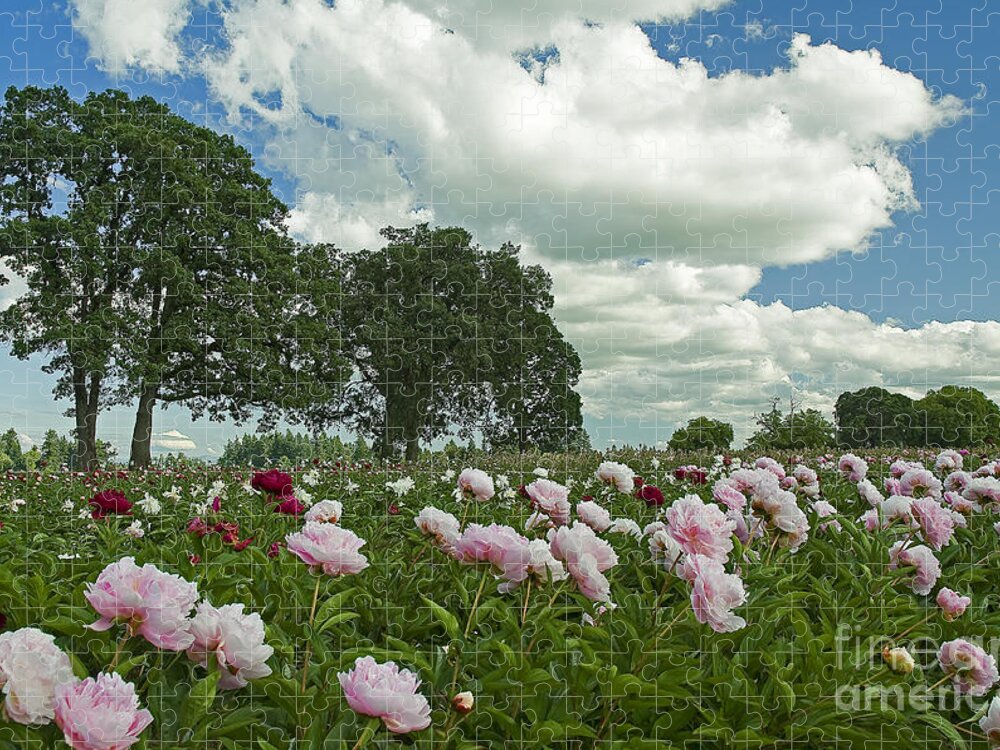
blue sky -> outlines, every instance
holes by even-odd
[[[464,203],[482,170],[465,183],[456,162],[444,162],[434,179],[422,184],[429,130],[390,119],[394,109],[407,114],[405,77],[396,91],[356,60],[345,62],[336,44],[329,50],[330,70],[317,73],[309,23],[275,25],[274,34],[299,49],[293,81],[263,48],[250,73],[277,80],[244,89],[220,71],[240,69],[234,51],[247,18],[266,26],[285,11],[268,0],[187,3],[183,0],[150,0],[164,11],[138,20],[152,30],[179,19],[161,46],[127,43],[134,17],[113,0],[75,0],[71,3],[12,0],[0,14],[0,84],[65,85],[75,96],[117,85],[158,98],[192,120],[230,131],[253,152],[283,199],[298,210],[294,228],[303,237],[363,242],[365,228],[397,210],[398,187],[386,183],[384,162],[391,162],[411,191],[402,216],[446,221],[466,217],[486,242],[514,228],[538,262],[554,270],[558,310],[584,357],[587,424],[598,447],[611,441],[652,442],[667,438],[675,425],[698,413],[731,414],[744,435],[756,408],[800,383],[805,402],[823,407],[839,391],[873,377],[919,390],[966,373],[981,385],[993,382],[992,369],[971,371],[963,358],[988,329],[969,329],[965,346],[943,372],[901,373],[871,365],[814,358],[806,363],[776,361],[759,368],[704,344],[721,336],[706,314],[704,328],[661,339],[660,324],[638,334],[623,321],[600,331],[573,300],[572,269],[591,261],[623,262],[622,288],[635,281],[635,268],[649,262],[667,275],[646,278],[632,294],[662,301],[664,327],[676,316],[718,304],[768,321],[785,307],[804,314],[788,318],[804,329],[790,346],[806,346],[812,329],[843,318],[810,318],[821,305],[863,313],[862,332],[844,333],[852,341],[880,325],[926,332],[928,322],[991,321],[1000,314],[1000,295],[988,294],[1000,275],[993,189],[999,174],[996,115],[989,110],[999,73],[996,58],[999,22],[978,2],[803,0],[764,3],[676,0],[688,20],[644,21],[641,26],[657,55],[672,66],[693,57],[711,80],[731,78],[737,70],[763,79],[796,65],[788,58],[795,34],[809,34],[813,51],[828,42],[841,51],[878,50],[883,67],[913,75],[934,102],[953,95],[967,111],[956,122],[936,123],[927,134],[884,142],[911,176],[913,203],[849,248],[817,236],[817,253],[762,250],[764,259],[723,254],[686,263],[674,224],[656,226],[654,242],[600,222],[590,235],[533,196],[515,212],[472,210]],[[37,361],[18,362],[0,352],[0,418],[36,441],[48,426],[67,431],[66,403],[53,404]],[[555,25],[525,39],[546,66],[545,83],[576,65],[584,82],[600,83],[588,66],[623,46],[600,46],[597,36],[575,51],[576,37]],[[177,430],[197,444],[194,454],[217,448],[239,430],[231,425],[193,424],[181,408],[158,414],[157,432]],[[498,40],[473,37],[467,46],[484,66],[517,52],[520,37],[498,16]],[[341,158],[338,179],[300,157],[334,145],[342,155],[345,143],[367,151],[352,180]],[[669,286],[688,271],[699,279],[722,263],[750,275],[724,299],[713,296],[713,283]],[[414,0],[406,17],[382,3],[370,26],[393,22],[401,45],[413,18],[432,17],[421,0]],[[301,0],[316,25],[330,24],[328,42],[351,7]],[[124,447],[131,428],[131,410],[121,409],[101,417],[101,435]],[[725,225],[740,226],[743,210],[726,219],[731,196],[714,206],[707,191],[697,201]],[[357,104],[387,101],[389,115],[372,127]],[[331,71],[347,80],[358,101],[344,102],[344,88],[322,95]],[[825,117],[851,101],[833,93],[828,104],[818,98],[808,105]],[[662,94],[654,81],[634,105],[642,113]],[[635,221],[642,225],[647,194],[615,199],[636,204]],[[436,38],[428,43],[442,69],[453,62]],[[807,245],[814,223],[793,223],[794,236]],[[468,33],[459,15],[441,21],[460,37]],[[477,148],[490,157],[507,156],[484,137]],[[877,119],[900,105],[886,97],[884,114],[876,107],[870,115]],[[546,175],[557,185],[576,179],[577,174]],[[523,214],[551,212],[533,226]],[[640,2],[633,4],[636,19],[650,18]],[[342,218],[341,227],[323,223],[332,212]],[[486,193],[502,179],[497,172],[484,184]],[[614,320],[612,298],[600,323]],[[612,33],[618,18],[598,19]],[[457,187],[451,194],[438,187],[444,179]],[[294,95],[302,107],[286,116]],[[383,200],[374,207],[365,203],[371,194]],[[670,82],[662,84],[663,99],[671,96]],[[435,83],[427,82],[427,97],[433,101]],[[703,100],[717,95],[705,84]],[[496,85],[510,81],[506,69]]]

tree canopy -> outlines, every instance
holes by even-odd
[[[385,228],[385,247],[343,256],[343,287],[349,291],[342,300],[340,321],[345,353],[357,371],[340,404],[338,418],[361,433],[377,438],[384,456],[404,446],[407,458],[416,457],[420,441],[429,441],[452,430],[466,439],[479,430],[494,444],[554,448],[571,444],[582,428],[579,397],[574,390],[581,368],[574,349],[562,338],[549,313],[553,303],[550,276],[539,266],[521,266],[517,247],[508,243],[493,251],[474,244],[468,231],[455,227],[434,228],[420,225],[408,229]]]
[[[669,441],[668,446],[671,450],[696,452],[697,451],[720,451],[728,449],[731,445],[734,437],[733,425],[727,423],[702,416],[689,420],[686,426],[675,431]]]
[[[197,415],[246,420],[254,407],[297,408],[307,400],[334,398],[342,375],[338,338],[325,326],[321,308],[339,292],[337,275],[315,273],[316,255],[310,248],[301,252],[285,234],[286,207],[272,194],[269,181],[255,171],[251,155],[230,137],[190,123],[150,97],[132,99],[122,91],[91,93],[78,103],[62,87],[8,89],[0,114],[0,259],[26,283],[27,291],[0,315],[0,333],[18,357],[46,355],[45,370],[58,375],[56,397],[72,396],[80,466],[92,467],[97,461],[97,413],[113,404],[139,401],[132,443],[132,465],[149,464],[153,406],[159,401],[184,403]]]

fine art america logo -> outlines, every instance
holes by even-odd
[[[856,680],[838,686],[832,698],[839,711],[856,713],[860,711],[970,711],[976,719],[985,712],[987,705],[975,681],[978,655],[997,657],[1000,653],[1000,638],[985,639],[972,636],[944,643],[929,637],[918,637],[892,640],[880,635],[867,635],[857,632],[860,627],[843,624],[838,627],[835,640],[837,670],[857,675]],[[886,676],[894,672],[903,679],[894,684],[883,684]],[[924,680],[907,679],[912,675],[924,675]]]

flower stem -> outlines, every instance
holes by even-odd
[[[476,611],[478,607],[487,579],[490,574],[488,569],[483,575],[472,606],[464,633],[463,637],[467,639],[471,630]]]
[[[892,642],[899,640],[921,626],[929,622],[935,614],[932,612],[921,621],[908,628],[897,636],[891,637],[888,640]]]
[[[380,718],[372,717],[368,722],[359,738],[351,750],[360,750],[367,745],[368,741],[373,737],[377,730],[380,722]]]
[[[926,689],[930,692],[953,678],[953,674],[947,674],[941,679]]]
[[[117,666],[125,644],[128,640],[130,636],[130,632],[127,626],[126,629],[121,638],[118,640],[114,654],[109,666],[110,671],[114,672]]]
[[[529,575],[527,582],[521,618],[521,626],[523,627],[526,621],[527,614],[530,597],[532,582],[532,577]]]
[[[313,594],[311,607],[308,622],[310,629],[310,636],[307,641],[305,655],[302,670],[301,684],[300,693],[304,693],[306,689],[308,670],[311,657],[312,646],[311,639],[312,635],[311,630],[314,620],[317,605],[320,586],[322,580],[322,576],[317,576],[316,582]]]

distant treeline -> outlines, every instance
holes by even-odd
[[[817,449],[836,446],[850,448],[909,447],[970,447],[993,444],[1000,438],[1000,407],[976,388],[947,385],[916,400],[880,387],[869,387],[841,394],[835,403],[833,423],[816,409],[799,409],[793,400],[784,413],[777,399],[772,401],[770,410],[756,416],[757,431],[747,441],[747,449],[759,450]],[[698,416],[676,432],[668,443],[671,449],[681,451],[708,451],[729,449],[733,439],[733,427],[729,423]]]
[[[34,471],[46,468],[58,468],[63,466],[75,468],[74,453],[74,441],[69,437],[59,435],[55,429],[48,430],[41,445],[32,445],[26,449],[22,448],[18,432],[11,428],[0,436],[0,471]],[[114,460],[116,456],[115,448],[105,441],[97,440],[98,455],[101,465],[105,465]]]

